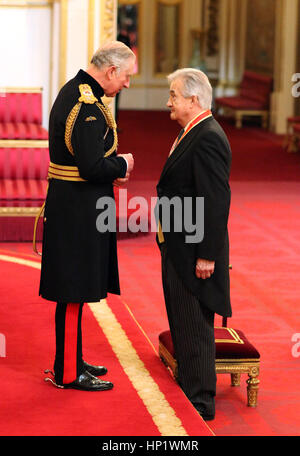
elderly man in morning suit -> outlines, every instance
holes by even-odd
[[[201,71],[193,69],[181,69],[169,75],[170,95],[167,105],[170,109],[170,117],[181,125],[182,129],[170,152],[157,185],[159,220],[159,228],[157,239],[162,255],[162,275],[164,295],[172,339],[178,364],[178,381],[185,394],[205,420],[213,419],[215,415],[216,376],[215,367],[214,315],[231,316],[231,310],[229,286],[229,247],[227,226],[231,196],[229,182],[231,155],[230,147],[224,132],[211,113],[212,89],[208,79]],[[185,231],[185,227],[179,232],[175,226],[176,213],[171,214],[168,230],[163,225],[163,206],[158,202],[164,197],[171,198],[180,197],[183,213],[195,221],[195,214],[188,214],[187,199],[192,200],[194,210],[197,197],[204,198],[204,236],[202,240],[195,238],[191,241],[191,232]]]

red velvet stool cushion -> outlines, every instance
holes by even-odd
[[[215,327],[216,356],[216,360],[220,360],[224,359],[228,360],[251,359],[256,359],[260,358],[260,354],[252,344],[248,340],[242,331],[236,329],[224,327]],[[166,348],[173,358],[175,358],[174,348],[170,332],[169,330],[162,332],[159,336],[159,342]]]

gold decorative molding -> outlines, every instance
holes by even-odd
[[[0,87],[0,93],[42,93],[43,89],[42,87]]]
[[[213,56],[218,55],[219,51],[219,26],[218,22],[220,5],[219,0],[210,0],[207,7],[208,11],[207,16],[207,28],[206,47],[206,51],[208,56]],[[204,15],[206,13],[204,10]]]
[[[49,146],[48,140],[27,140],[7,139],[2,139],[4,140],[0,140],[0,147],[3,148],[48,148]]]
[[[66,82],[66,75],[67,53],[67,42],[68,20],[68,0],[60,0],[60,34],[59,67],[59,86],[62,87]]]
[[[164,72],[160,72],[156,70],[156,65],[159,60],[159,56],[157,54],[157,38],[159,19],[159,5],[170,6],[178,6],[178,20],[179,24],[178,29],[179,27],[178,33],[179,31],[178,38],[178,69],[181,65],[182,59],[182,48],[183,26],[184,7],[185,5],[184,0],[155,0],[154,11],[154,25],[155,45],[153,46],[152,65],[153,77],[156,79],[165,79],[167,75],[170,71]]]
[[[115,39],[116,31],[115,11],[116,5],[116,0],[101,0],[101,10],[100,43],[101,45],[107,42]]]
[[[143,60],[141,56],[144,49],[144,16],[145,2],[148,0],[118,0],[118,7],[126,5],[133,5],[138,8],[137,21],[137,48],[138,52],[137,59],[137,72],[133,75],[133,79],[140,78],[143,71]]]
[[[144,9],[146,0],[118,0],[118,7],[126,5],[133,5],[138,8],[137,23],[137,47],[138,51],[137,60],[137,72],[133,76],[133,80],[140,78],[143,71],[143,60],[141,57],[144,47]],[[117,13],[118,15],[118,10]]]
[[[0,217],[36,217],[40,210],[40,207],[0,207]]]
[[[17,0],[6,1],[0,0],[0,7],[11,8],[47,8],[52,6],[53,0],[33,0],[29,1]]]
[[[95,49],[94,48],[95,27],[95,0],[88,0],[88,63],[89,63],[93,55]]]

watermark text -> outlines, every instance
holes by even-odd
[[[159,219],[163,233],[175,232],[185,234],[185,243],[200,243],[204,237],[204,197],[183,197],[175,196],[170,198],[165,196],[160,198],[151,197],[150,202],[150,209],[146,198],[139,196],[131,197],[128,201],[126,189],[120,189],[119,193],[118,212],[118,216],[119,223],[118,228],[119,232],[129,232],[133,233],[142,232],[157,232]],[[116,214],[117,209],[114,198],[106,196],[98,199],[96,205],[96,209],[101,211],[96,219],[96,228],[101,233],[117,231]],[[128,218],[128,210],[130,210],[130,214]]]
[[[292,82],[296,82],[297,83],[293,85],[292,90],[292,96],[296,98],[299,97],[300,97],[300,73],[294,73],[292,77]]]

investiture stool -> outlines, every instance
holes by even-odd
[[[123,88],[128,88],[135,63],[135,56],[129,48],[120,42],[111,42],[99,49],[94,55],[86,72],[82,70],[60,90],[52,108],[49,121],[49,150],[50,154],[49,185],[44,208],[44,224],[40,286],[39,294],[47,300],[56,302],[55,322],[56,336],[56,353],[53,371],[49,370],[53,377],[46,378],[59,387],[93,391],[107,390],[113,388],[113,383],[97,378],[107,372],[106,366],[92,366],[83,360],[81,324],[83,305],[87,302],[97,302],[106,297],[108,293],[120,294],[116,241],[116,232],[98,232],[96,225],[96,204],[99,198],[106,197],[114,198],[113,185],[122,185],[127,182],[134,165],[132,154],[117,154],[118,139],[115,122],[109,110],[100,99],[104,96],[113,97]]]

